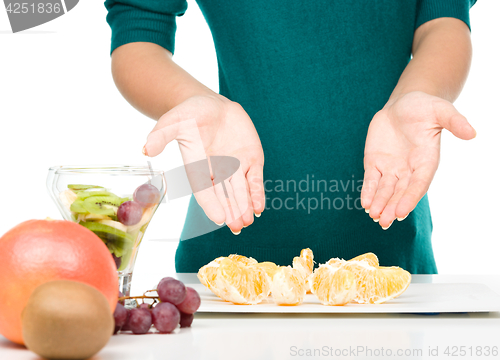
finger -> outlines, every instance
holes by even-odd
[[[370,212],[369,214],[372,219],[379,219],[381,214],[386,206],[391,197],[393,196],[395,187],[397,183],[398,179],[395,175],[391,174],[387,175],[383,175],[380,181],[375,195],[372,203],[370,207]]]
[[[242,216],[242,218],[244,221],[245,227],[247,227],[253,223],[255,219],[254,218],[255,211],[252,204],[252,200],[250,194],[250,188],[248,183],[245,179],[246,188],[247,190],[246,195],[247,193],[247,199],[249,206],[249,207],[246,212]],[[250,211],[250,216],[246,217],[245,218],[245,214]],[[245,223],[247,220],[248,222],[248,224]]]
[[[244,228],[252,224],[254,220],[254,215],[246,179],[245,180],[241,166],[231,178],[230,183],[234,192],[234,196],[237,204],[239,208]]]
[[[146,144],[144,147],[143,152],[146,156],[155,157],[163,151],[167,144],[176,139],[178,133],[179,123],[179,119],[176,111],[173,109],[162,116],[157,122],[155,126],[148,136]]]
[[[263,180],[263,166],[258,164],[251,166],[246,176],[249,185],[251,201],[252,201],[252,206],[257,217],[264,211],[265,207],[265,194]]]
[[[397,183],[395,187],[394,193],[380,216],[379,224],[385,229],[389,228],[390,226],[396,218],[396,207],[404,193],[408,187],[410,176],[405,176],[407,177],[400,178]]]
[[[216,195],[213,187],[209,187],[209,188],[193,193],[198,203],[205,213],[209,219],[218,225],[223,225],[226,219],[225,211],[222,205]]]
[[[440,102],[434,105],[439,125],[453,133],[457,137],[464,140],[469,140],[475,138],[476,134],[475,130],[469,123],[465,117],[457,111],[455,107],[451,104],[442,102]]]
[[[416,206],[421,199],[425,194],[429,187],[436,169],[430,168],[422,167],[417,169],[413,172],[409,181],[408,187],[399,201],[397,205],[395,213],[397,218],[405,218]]]
[[[363,208],[369,210],[373,200],[373,198],[376,193],[381,176],[380,171],[374,167],[369,167],[365,172],[364,176],[363,185],[361,192],[361,203]]]
[[[224,209],[225,213],[226,223],[227,225],[235,235],[238,235],[243,227],[243,222],[241,218],[241,214],[238,206],[236,201],[234,197],[234,192],[228,178],[222,182],[219,182],[215,187],[215,192],[218,199]]]

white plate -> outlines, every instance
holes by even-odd
[[[185,284],[198,290],[202,300],[200,308],[197,312],[204,313],[446,313],[469,312],[493,312],[500,311],[500,296],[494,292],[486,285],[474,283],[411,283],[407,290],[399,297],[382,304],[350,304],[343,306],[322,306],[315,296],[308,293],[303,303],[297,306],[279,306],[273,303],[272,297],[257,305],[236,305],[222,300],[216,296],[209,290],[199,283]]]

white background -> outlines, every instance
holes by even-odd
[[[146,164],[146,158],[140,153],[146,137],[155,123],[133,109],[119,94],[111,78],[109,53],[110,30],[105,20],[106,12],[102,1],[80,1],[77,7],[61,18],[22,33],[12,34],[6,13],[0,5],[0,143],[1,165],[0,236],[19,222],[34,218],[61,218],[45,190],[45,177],[50,166],[65,164]],[[439,272],[443,274],[500,274],[498,263],[500,244],[498,213],[500,198],[498,178],[500,118],[498,107],[500,100],[500,80],[498,40],[500,31],[498,19],[500,0],[480,0],[471,11],[474,60],[467,85],[455,105],[470,121],[478,132],[477,138],[469,142],[458,140],[448,133],[443,136],[441,164],[429,194],[434,226],[433,241]],[[210,32],[195,2],[189,0],[189,8],[185,16],[178,19],[175,61],[216,92],[218,88],[216,59]],[[150,240],[179,237],[187,207],[188,197],[161,206],[147,232],[136,265],[136,274],[156,272],[166,275],[173,273],[176,243]],[[154,167],[169,169],[182,164],[176,144],[170,144],[161,156],[151,160]]]

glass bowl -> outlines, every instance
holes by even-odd
[[[148,226],[159,204],[163,201],[166,190],[164,171],[154,170],[146,166],[100,165],[102,166],[60,166],[50,167],[47,179],[47,187],[50,195],[64,219],[78,223],[92,231],[106,244],[116,263],[119,282],[119,289],[125,296],[129,296],[133,271],[135,262],[141,242]]]

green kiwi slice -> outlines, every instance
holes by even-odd
[[[119,197],[112,193],[104,189],[98,189],[92,190],[93,189],[89,190],[79,191],[77,194],[77,199],[84,200],[90,197],[99,196],[111,196],[116,198],[120,198]]]
[[[99,188],[104,189],[103,187],[99,186],[92,185],[74,184],[69,184],[68,187],[68,189],[75,191],[80,191],[84,190],[93,189]]]
[[[92,214],[112,216],[116,215],[118,208],[121,204],[122,199],[116,196],[92,196],[83,200],[83,206],[87,211],[87,212]]]
[[[121,257],[121,264],[119,268],[116,270],[121,271],[125,270],[128,265],[130,261],[133,250],[134,249],[128,249],[124,251]],[[114,252],[115,256],[120,257],[115,253]]]
[[[71,204],[70,209],[73,213],[82,214],[88,214],[89,212],[84,206],[84,202],[81,200],[76,200]]]
[[[99,223],[93,222],[80,222],[80,224],[93,232],[100,238],[105,242],[111,252],[115,254],[115,256],[120,257],[128,250],[132,248],[134,240],[130,235],[122,231],[110,226]]]

